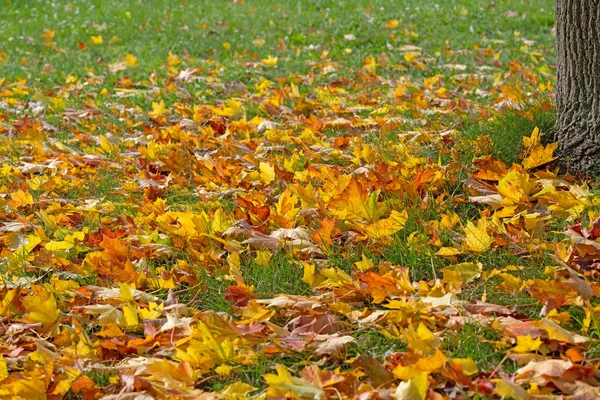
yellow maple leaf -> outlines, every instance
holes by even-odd
[[[440,369],[445,365],[448,360],[446,356],[437,348],[435,352],[431,357],[422,358],[417,360],[416,365],[420,370],[430,372],[436,371]]]
[[[492,381],[496,382],[496,386],[494,390],[494,393],[499,396],[509,399],[522,400],[529,398],[527,391],[516,384],[512,382],[502,379],[495,379]]]
[[[450,361],[455,364],[461,367],[463,373],[468,376],[476,374],[479,371],[477,366],[475,362],[470,358],[454,358],[450,359]]]
[[[45,376],[52,376],[53,372],[54,364],[53,362],[49,362],[26,375],[26,379],[13,380],[2,386],[2,389],[6,389],[15,396],[8,396],[9,398],[32,399],[39,399],[48,398],[46,393],[48,381]]]
[[[428,391],[429,386],[428,377],[429,374],[426,372],[421,372],[409,380],[405,382],[401,382],[398,386],[395,393],[394,393],[393,397],[397,399],[410,400],[422,400],[426,399]]]
[[[523,285],[522,280],[518,277],[508,273],[502,273],[498,275],[503,279],[503,282],[495,288],[499,290],[504,290],[513,293],[517,293],[522,289]]]
[[[527,204],[529,203],[529,197],[537,187],[537,183],[534,179],[530,178],[528,173],[522,170],[520,166],[514,165],[509,171],[498,183],[497,188],[498,193],[503,197],[502,203],[506,206],[510,206],[514,204],[522,203]]]
[[[143,319],[155,319],[161,316],[164,308],[164,304],[158,304],[154,302],[149,302],[148,305],[148,309],[142,308],[138,311],[139,316]]]
[[[138,65],[138,61],[136,57],[132,54],[128,53],[125,56],[125,63],[130,67],[134,67]]]
[[[55,35],[55,31],[50,29],[46,28],[44,32],[41,35],[41,37],[47,41],[49,41],[53,39]]]
[[[443,281],[451,283],[455,287],[460,287],[464,283],[469,283],[480,277],[483,266],[481,263],[467,262],[464,263],[456,264],[446,267],[441,270],[444,274]]]
[[[384,26],[385,28],[390,29],[394,29],[398,27],[399,25],[399,21],[396,19],[392,19],[394,20],[389,20]]]
[[[418,366],[414,364],[406,366],[399,364],[392,371],[395,377],[404,381],[408,381],[410,379],[423,372]]]
[[[404,58],[407,62],[411,63],[415,61],[418,55],[414,53],[408,52],[405,55],[404,53]]]
[[[126,283],[122,283],[119,287],[120,296],[123,301],[133,301],[134,299],[133,295],[135,288],[133,288],[127,284]]]
[[[400,212],[393,210],[388,218],[380,220],[365,227],[364,230],[371,239],[376,240],[390,236],[403,229],[408,218],[408,214],[406,210]]]
[[[325,268],[320,270],[320,274],[328,278],[320,286],[342,286],[351,282],[353,278],[344,271],[339,268]]]
[[[269,184],[275,179],[275,172],[274,167],[270,164],[266,162],[260,162],[259,166],[261,179],[264,183],[268,185]]]
[[[525,336],[517,336],[517,345],[511,350],[517,353],[526,353],[538,351],[542,343],[540,338],[533,339],[529,334]]]
[[[0,303],[0,316],[7,316],[12,315],[16,311],[12,303],[14,299],[19,295],[19,289],[15,288],[8,291],[5,295],[3,299]]]
[[[332,210],[332,214],[341,220],[345,220],[348,222],[360,222],[367,221],[371,222],[376,221],[385,213],[387,209],[386,205],[377,201],[379,195],[379,191],[370,192],[353,177],[349,182],[347,187],[332,204],[335,210]]]
[[[11,197],[12,203],[16,208],[20,208],[26,206],[35,204],[32,196],[29,192],[25,192],[21,190],[18,190],[12,193],[11,192]]]
[[[152,107],[153,111],[149,112],[148,115],[152,118],[156,119],[162,117],[165,111],[165,105],[164,101],[160,100],[162,101],[160,103],[156,102],[152,102]]]
[[[277,65],[278,59],[277,57],[274,57],[270,55],[266,58],[261,60],[263,64],[267,67],[274,67]]]
[[[323,281],[322,277],[319,277],[315,276],[316,266],[313,264],[308,263],[303,261],[303,274],[302,281],[306,283],[312,288],[313,288]]]
[[[462,246],[463,250],[476,252],[480,253],[486,251],[495,242],[494,238],[487,233],[488,221],[484,218],[482,218],[477,221],[477,225],[474,225],[470,220],[464,229],[465,233],[465,238],[463,239]]]
[[[224,388],[219,394],[219,398],[225,400],[237,400],[249,398],[248,394],[252,391],[256,389],[250,385],[246,383],[240,382],[235,383],[231,384]]]
[[[191,339],[185,349],[178,347],[176,348],[176,352],[174,356],[175,360],[186,362],[195,367],[199,367],[201,371],[207,371],[215,365],[215,356],[208,346],[207,346],[200,341],[195,339]]]
[[[432,332],[422,323],[420,323],[416,330],[411,327],[407,329],[403,332],[405,338],[408,345],[412,350],[419,351],[423,353],[426,353],[438,347],[440,343],[440,339]]]
[[[457,255],[462,254],[462,251],[456,248],[452,247],[442,247],[434,254],[444,257],[453,257]]]
[[[91,36],[90,39],[92,43],[98,45],[103,43],[103,39],[102,35],[99,35],[95,36]]]
[[[355,265],[359,271],[364,272],[368,271],[370,269],[374,268],[374,264],[373,261],[366,257],[364,253],[362,255],[362,260],[355,263]]]
[[[1,354],[0,356],[0,382],[7,378],[9,375],[7,367],[7,363],[3,356]]]
[[[524,146],[527,149],[532,148],[532,147],[541,143],[541,141],[539,133],[539,128],[535,127],[530,137],[525,136],[522,138]]]
[[[137,304],[131,303],[123,305],[123,313],[125,325],[126,328],[136,328],[139,323],[138,314],[138,309]]]
[[[264,267],[268,266],[269,263],[273,255],[274,254],[270,251],[266,250],[258,250],[256,254],[255,260],[256,264]]]
[[[291,375],[285,366],[279,365],[276,369],[277,375],[273,374],[264,374],[263,377],[269,385],[267,392],[267,398],[283,397],[300,398],[324,398],[324,391],[318,386],[300,378],[292,377]]]
[[[528,156],[523,160],[522,164],[525,169],[531,169],[548,163],[554,160],[555,158],[553,155],[559,143],[552,143],[545,147],[541,145],[537,145],[532,148],[531,149]]]
[[[44,247],[46,250],[53,251],[57,251],[66,250],[72,248],[74,245],[74,243],[66,241],[51,241],[47,243],[46,243]]]
[[[33,323],[42,322],[40,323],[49,324],[54,323],[58,318],[60,314],[54,295],[41,286],[33,286],[31,289],[33,294],[22,299],[22,303],[28,312],[25,317],[29,321]]]
[[[559,325],[555,322],[547,319],[544,319],[537,322],[541,329],[545,330],[549,339],[563,342],[576,344],[579,343],[584,343],[590,340],[589,338],[569,331]]]
[[[223,108],[215,107],[211,107],[211,110],[215,115],[227,117],[238,117],[244,114],[244,108],[241,102],[233,99],[229,99],[225,101],[225,105]]]

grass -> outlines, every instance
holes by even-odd
[[[243,274],[246,279],[247,283],[253,285],[256,292],[262,297],[271,298],[277,294],[282,294],[301,295],[309,293],[309,287],[301,280],[303,275],[303,268],[301,263],[282,253],[276,253],[264,266],[256,261],[252,261],[243,267]]]
[[[356,344],[349,348],[349,356],[358,356],[362,354],[366,354],[381,360],[390,355],[398,352],[407,350],[406,344],[399,340],[391,339],[383,335],[379,332],[373,329],[362,330],[353,335],[356,340]]]
[[[492,370],[501,364],[505,356],[505,349],[497,348],[498,344],[502,338],[489,329],[473,321],[462,326],[460,330],[456,332],[451,332],[446,336],[445,349],[455,358],[470,358],[475,361],[479,368],[483,370]],[[508,366],[508,372],[514,372],[517,364],[509,360],[503,364],[505,368]]]
[[[487,136],[491,142],[490,155],[503,161],[509,166],[518,162],[525,149],[522,140],[523,136],[530,136],[535,127],[539,128],[541,137],[551,136],[556,120],[556,115],[554,107],[547,103],[533,102],[520,110],[510,109],[496,113],[488,120],[474,123],[467,121],[461,129],[463,143],[472,143]],[[463,148],[465,162],[469,157],[481,155],[468,148]]]
[[[136,0],[120,0],[108,3],[100,0],[46,3],[42,0],[21,1],[3,0],[0,17],[4,22],[0,28],[0,51],[5,61],[0,64],[0,76],[22,77],[37,82],[35,86],[49,88],[57,84],[63,84],[68,75],[83,76],[90,72],[97,74],[129,53],[137,57],[139,66],[126,74],[118,72],[117,77],[127,76],[133,81],[147,78],[150,72],[164,68],[169,53],[201,61],[206,72],[224,65],[223,81],[238,81],[245,85],[256,82],[258,77],[253,71],[241,67],[241,63],[259,60],[271,54],[280,56],[283,62],[264,76],[269,79],[294,73],[304,74],[310,71],[310,62],[318,61],[325,50],[348,70],[333,73],[351,76],[361,67],[366,57],[386,52],[391,66],[401,64],[403,55],[394,49],[406,44],[418,44],[437,57],[438,64],[451,63],[466,63],[474,67],[472,57],[447,56],[443,50],[448,46],[454,49],[468,49],[475,45],[492,45],[500,50],[501,43],[494,44],[492,40],[503,40],[501,60],[510,60],[518,54],[517,38],[524,37],[541,41],[550,55],[553,44],[547,33],[553,25],[550,0],[540,4],[513,0],[494,5],[472,0],[439,2],[426,0],[416,5],[409,1],[388,2],[380,0],[343,1],[333,0],[282,2],[264,0],[253,2],[230,2],[157,0],[152,7],[140,7]],[[383,24],[392,18],[399,21],[400,32],[393,38]],[[90,37],[102,35],[103,44],[93,44]],[[208,86],[199,84],[190,92],[205,91]],[[518,17],[512,19],[503,15],[508,11],[516,12]],[[46,29],[53,30],[54,37],[42,36]],[[389,72],[396,74],[404,72],[397,68],[389,68]],[[351,40],[344,36],[355,33],[355,39]]]

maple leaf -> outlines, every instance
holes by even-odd
[[[463,373],[468,376],[476,374],[479,370],[475,362],[470,358],[453,358],[449,360],[455,364],[461,367]]]
[[[315,340],[319,340],[324,339],[324,341],[317,346],[316,353],[320,355],[331,355],[340,352],[343,347],[349,343],[355,343],[356,341],[355,337],[344,335],[345,336],[335,335],[319,335],[315,337]]]
[[[493,381],[497,383],[494,389],[494,393],[499,396],[517,400],[525,400],[529,398],[529,397],[526,391],[515,383],[508,381],[504,379],[497,379]]]
[[[398,400],[425,400],[428,392],[429,385],[427,372],[421,372],[409,380],[408,380],[399,384],[396,390],[392,396],[393,397]]]
[[[219,398],[225,400],[235,400],[246,399],[249,393],[256,389],[250,385],[246,383],[240,382],[236,382],[229,385],[224,388],[219,394]]]
[[[388,29],[394,29],[398,27],[399,25],[399,21],[395,19],[394,20],[390,20],[383,26]]]
[[[46,290],[43,286],[33,286],[31,295],[24,297],[21,301],[28,313],[25,317],[29,322],[40,322],[46,324],[50,324],[56,322],[60,315],[60,311],[56,302],[54,295]]]
[[[7,363],[3,356],[1,354],[0,357],[0,382],[1,382],[9,376],[8,370],[7,367]]]
[[[438,347],[440,343],[439,338],[432,332],[422,323],[420,323],[415,331],[414,327],[406,329],[403,333],[409,347],[414,350],[426,353]]]
[[[540,131],[539,127],[536,126],[532,132],[530,137],[523,136],[522,140],[524,145],[526,149],[530,149],[537,145],[541,144]]]
[[[533,352],[538,351],[542,343],[540,338],[533,339],[530,335],[525,336],[517,336],[517,345],[511,350],[518,353],[522,353]]]
[[[408,219],[408,214],[406,210],[400,212],[393,210],[389,217],[385,219],[382,219],[374,223],[361,228],[371,239],[376,240],[388,237],[400,231],[405,225],[405,224]]]
[[[11,193],[11,197],[12,203],[13,204],[15,208],[19,208],[35,204],[32,196],[29,192],[25,192],[21,190],[18,190],[18,191]]]
[[[373,357],[364,354],[359,356],[359,360],[364,369],[372,383],[374,387],[378,388],[383,387],[387,387],[391,385],[395,378],[393,373],[383,366]]]
[[[522,161],[523,168],[527,169],[526,170],[535,168],[542,165],[549,163],[556,159],[553,155],[559,143],[553,143],[545,147],[540,145],[535,146],[529,151],[529,155]]]
[[[128,67],[135,67],[138,65],[138,61],[136,57],[132,54],[131,53],[127,53],[125,56],[125,61]]]
[[[498,182],[497,189],[498,193],[503,196],[503,204],[510,205],[522,203],[525,204],[529,204],[529,198],[537,188],[537,182],[529,177],[529,174],[521,170],[519,166],[513,166],[505,176]]]
[[[56,32],[47,28],[46,28],[42,34],[41,33],[41,37],[47,41],[51,41],[54,37]]]
[[[366,257],[364,253],[362,255],[362,260],[357,262],[354,264],[358,269],[359,271],[364,272],[369,270],[370,269],[374,268],[374,264],[373,261]]]
[[[461,287],[463,283],[469,283],[480,277],[483,266],[481,263],[470,263],[468,262],[466,263],[457,264],[446,267],[441,270],[444,274],[443,280],[451,283],[453,287]]]
[[[278,57],[275,57],[270,55],[266,58],[261,60],[264,66],[271,67],[271,68],[276,66],[278,61]]]
[[[546,359],[548,360],[536,361],[532,361],[523,367],[517,370],[515,380],[518,382],[528,381],[526,382],[533,382],[539,385],[544,385],[554,379],[563,377],[567,371],[574,366],[569,360],[562,360]]]
[[[260,162],[259,167],[261,180],[267,185],[271,183],[275,178],[275,172],[274,168],[271,164],[263,162]]]
[[[280,365],[276,367],[277,375],[273,374],[265,374],[263,377],[269,386],[267,390],[267,397],[284,397],[290,395],[294,395],[299,397],[320,398],[324,398],[324,393],[322,389],[305,381],[304,379],[293,377],[285,367],[285,366]]]
[[[473,224],[470,220],[464,228],[465,234],[465,238],[463,239],[462,246],[463,250],[476,252],[479,253],[483,252],[489,249],[491,245],[495,242],[495,239],[487,233],[488,227],[488,223],[485,218],[481,218],[477,221],[477,225]]]

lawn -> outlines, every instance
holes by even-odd
[[[239,399],[243,398],[354,399],[528,398],[534,396],[598,396],[600,349],[598,263],[600,259],[600,195],[596,181],[563,174],[553,166],[554,80],[553,1],[350,1],[194,0],[34,1],[0,0],[0,391],[2,398],[96,399],[139,398]]]

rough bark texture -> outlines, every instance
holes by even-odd
[[[559,143],[559,156],[563,165],[571,172],[581,172],[588,175],[600,176],[600,0],[555,0],[557,52],[557,114],[556,137]]]

